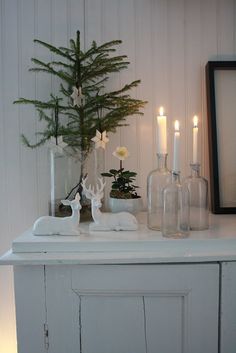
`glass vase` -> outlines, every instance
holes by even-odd
[[[75,196],[76,192],[80,191],[79,190],[80,174],[80,168],[81,166],[78,160],[77,160],[63,150],[59,151],[55,149],[49,149],[50,169],[50,192],[49,213],[50,215],[59,217],[63,217],[71,215],[71,210],[70,206],[64,206],[61,202],[62,199],[67,199],[72,200]]]
[[[148,228],[155,230],[161,230],[161,226],[163,211],[163,190],[166,185],[170,182],[171,178],[171,174],[167,167],[167,154],[161,154],[157,153],[157,168],[149,173],[147,180],[147,222]]]
[[[71,215],[71,206],[64,206],[61,202],[62,199],[66,199],[73,200],[77,192],[80,192],[82,209],[80,211],[80,221],[88,221],[92,219],[91,214],[91,200],[88,200],[83,192],[81,185],[82,178],[87,177],[87,184],[90,184],[95,187],[98,182],[98,177],[101,177],[100,173],[104,168],[104,150],[101,149],[92,151],[89,155],[83,155],[78,151],[74,151],[68,147],[63,149],[57,148],[49,149],[50,163],[50,191],[49,214],[53,216],[62,217]]]
[[[164,206],[163,210],[162,227],[162,233],[164,237],[177,238],[186,238],[189,234],[189,193],[188,189],[186,185],[181,185],[180,180],[180,173],[173,171],[171,181],[163,190],[163,202]]]
[[[200,164],[190,164],[191,170],[191,176],[185,179],[184,183],[188,188],[190,196],[190,229],[195,230],[203,230],[209,228],[209,222],[208,199],[208,183],[206,179],[200,176]]]

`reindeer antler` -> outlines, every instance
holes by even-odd
[[[98,179],[100,183],[100,189],[98,184],[96,184],[96,193],[99,194],[102,192],[106,184],[106,182],[103,182],[103,178],[98,178]]]
[[[91,183],[87,189],[86,185],[87,177],[85,177],[84,179],[83,177],[81,184],[85,193],[86,197],[89,199],[91,199],[95,197],[96,195],[94,191],[94,186],[92,189]]]
[[[87,189],[86,185],[87,177],[83,179],[82,180],[81,184],[82,186],[84,191],[87,198],[90,199],[95,198],[96,196],[100,197],[99,196],[102,192],[106,184],[103,180],[102,178],[98,178],[100,184],[100,188],[98,182],[96,185],[96,193],[94,187],[91,186],[91,183]]]

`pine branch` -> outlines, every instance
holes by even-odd
[[[65,53],[65,51],[55,47],[55,46],[52,45],[37,39],[34,39],[34,42],[40,44],[45,47],[49,49],[52,52],[60,56],[62,56],[73,62],[75,61],[69,54]]]

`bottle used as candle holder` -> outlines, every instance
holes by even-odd
[[[208,229],[209,225],[208,197],[208,183],[206,179],[200,176],[200,163],[194,163],[190,164],[191,170],[191,176],[185,179],[184,183],[187,187],[189,191],[190,197],[190,230],[201,230]]]
[[[171,174],[167,167],[167,153],[157,153],[157,169],[151,171],[148,176],[147,183],[147,223],[149,228],[153,230],[161,230],[162,217],[163,213],[163,190],[166,185],[170,182],[171,178]]]
[[[172,175],[171,182],[164,188],[163,193],[163,201],[164,205],[162,223],[162,233],[164,237],[177,238],[186,238],[189,234],[189,191],[186,185],[181,185],[180,180],[180,173],[172,170]]]

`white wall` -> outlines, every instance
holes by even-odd
[[[21,96],[47,98],[49,92],[56,90],[57,82],[45,76],[28,73],[31,56],[46,58],[47,52],[32,43],[33,38],[39,38],[57,45],[67,45],[68,39],[74,36],[76,30],[80,28],[85,47],[93,40],[100,42],[116,39],[124,40],[119,52],[127,54],[132,64],[129,69],[114,79],[114,84],[120,85],[134,79],[141,78],[143,84],[134,92],[135,96],[149,101],[143,117],[129,118],[130,126],[122,129],[114,136],[110,136],[110,143],[106,152],[105,168],[114,167],[114,160],[109,156],[117,145],[126,145],[132,154],[126,165],[139,172],[138,181],[144,196],[147,173],[155,166],[155,116],[157,108],[162,104],[166,109],[169,117],[168,126],[170,138],[173,120],[179,118],[181,125],[181,163],[183,175],[187,174],[192,151],[192,116],[197,113],[200,118],[200,133],[199,154],[201,158],[203,175],[208,175],[206,111],[204,68],[207,60],[235,59],[236,49],[236,6],[234,0],[55,0],[0,0],[0,166],[0,254],[8,249],[12,241],[18,234],[31,225],[35,217],[46,212],[48,205],[48,187],[47,156],[45,148],[32,151],[22,146],[19,135],[23,133],[32,138],[39,125],[35,118],[35,112],[31,107],[12,106],[12,101]],[[0,353],[15,353],[14,316],[12,289],[12,276],[10,268],[0,268]],[[172,138],[168,139],[170,162],[172,159]]]

